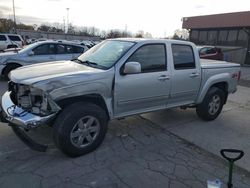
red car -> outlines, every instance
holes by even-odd
[[[219,60],[223,60],[224,58],[224,56],[221,49],[217,47],[211,46],[204,46],[202,47],[197,47],[199,51],[199,54],[200,58],[207,59]]]

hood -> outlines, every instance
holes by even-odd
[[[93,74],[94,73],[102,72],[105,70],[102,70],[83,65],[75,62],[69,61],[55,61],[57,62],[52,62],[42,63],[34,65],[29,66],[25,66],[12,71],[11,72],[9,76],[11,81],[15,82],[16,83],[21,83],[26,85],[30,85],[35,84],[42,82],[50,82],[56,80],[58,81],[72,78],[72,77],[80,79],[82,74],[89,75]]]

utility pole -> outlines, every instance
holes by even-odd
[[[67,32],[68,34],[69,26],[69,8],[66,8],[67,12]]]
[[[63,30],[65,34],[66,32],[65,21],[65,17],[63,17]]]
[[[16,33],[16,23],[15,10],[15,4],[14,0],[12,0],[13,4],[13,10],[14,24],[14,33]]]

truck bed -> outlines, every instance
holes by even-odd
[[[201,68],[203,69],[218,68],[223,68],[236,67],[240,67],[240,65],[238,64],[224,61],[214,60],[204,59],[200,59],[201,64]]]

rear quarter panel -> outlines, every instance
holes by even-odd
[[[234,66],[236,65],[233,66],[224,67],[202,68],[202,79],[201,84],[200,93],[197,99],[197,102],[195,103],[201,103],[207,92],[214,84],[218,83],[223,82],[227,83],[228,89],[228,94],[236,92],[237,88],[238,81],[237,77],[232,76],[240,71],[240,65]]]

